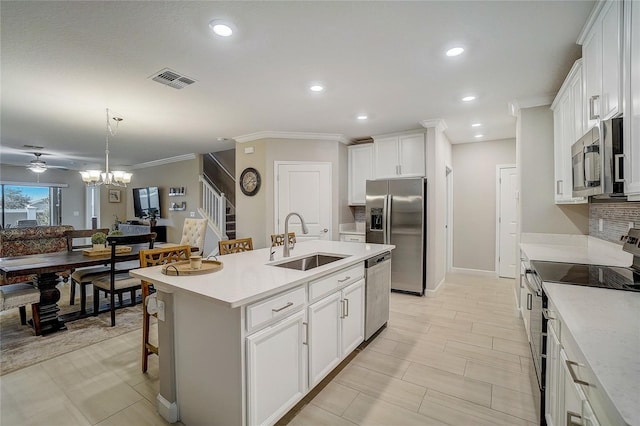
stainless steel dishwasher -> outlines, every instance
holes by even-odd
[[[388,322],[389,316],[389,300],[391,289],[391,252],[386,252],[371,258],[365,261],[366,274],[365,318],[365,340],[369,339],[382,327]]]

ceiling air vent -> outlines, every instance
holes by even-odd
[[[177,89],[181,89],[192,84],[197,81],[188,77],[187,77],[167,68],[166,68],[156,73],[150,77],[152,80],[171,87]]]

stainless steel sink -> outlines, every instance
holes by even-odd
[[[342,259],[348,256],[319,254],[315,254],[302,258],[292,260],[271,265],[274,266],[297,270],[304,271],[308,270],[334,262]]]

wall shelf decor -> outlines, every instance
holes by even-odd
[[[180,203],[172,202],[171,205],[169,209],[171,211],[182,211],[186,210],[186,201],[184,201]]]
[[[169,190],[169,195],[170,197],[177,196],[184,196],[186,193],[186,188],[184,187],[170,187]]]

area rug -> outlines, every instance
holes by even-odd
[[[106,312],[96,316],[66,323],[67,329],[44,336],[35,336],[31,328],[20,324],[19,311],[15,309],[0,313],[0,375],[4,375],[17,370],[90,345],[129,332],[142,328],[142,304],[116,310],[116,326],[110,328],[110,313]],[[59,284],[58,288],[61,292],[61,298],[58,303],[61,309],[60,314],[70,313],[79,310],[78,302],[74,305],[69,305],[69,284]],[[87,306],[91,306],[92,297],[88,295]],[[26,315],[30,317],[29,308]],[[125,304],[129,301],[125,298]]]

